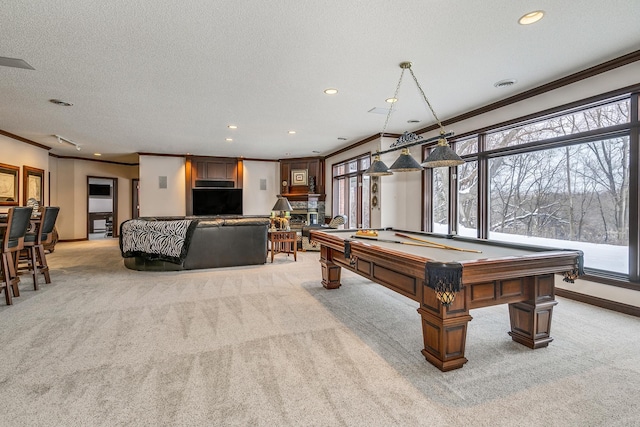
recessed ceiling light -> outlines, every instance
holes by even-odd
[[[72,106],[73,104],[68,102],[57,99],[50,99],[49,102],[53,103],[60,106]]]
[[[313,150],[312,153],[317,154],[319,154],[321,152],[317,150]]]
[[[384,101],[388,103],[393,103],[397,102],[398,99],[396,98],[389,98]]]
[[[544,15],[544,11],[540,10],[536,11],[534,11],[524,15],[518,20],[519,24],[524,25],[529,25],[534,23],[537,22],[542,19]]]
[[[338,90],[333,88],[329,88],[324,90],[324,93],[329,95],[333,95],[338,93]]]
[[[102,155],[101,153],[93,153],[95,154],[93,155],[98,157]]]
[[[226,138],[225,141],[230,142],[234,141],[233,140],[232,138]]]
[[[518,80],[514,79],[505,79],[494,83],[494,87],[499,88],[503,88],[512,86],[516,84]]]
[[[414,120],[408,120],[407,123],[413,124],[421,122],[419,121],[421,120],[417,120],[413,119]]]
[[[237,125],[228,125],[228,128],[231,129],[237,129]]]
[[[338,137],[337,139],[342,141],[346,141],[348,139],[345,137]]]
[[[296,134],[296,131],[292,130],[288,131],[289,134]]]

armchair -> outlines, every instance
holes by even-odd
[[[306,251],[319,251],[319,246],[315,243],[310,242],[310,230],[314,229],[318,229],[327,228],[336,229],[343,225],[347,223],[347,215],[340,214],[333,217],[329,223],[325,225],[318,225],[316,224],[302,227],[302,249]]]

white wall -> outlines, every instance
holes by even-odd
[[[636,62],[599,75],[589,78],[511,105],[447,126],[446,130],[460,134],[476,130],[480,128],[541,111],[615,90],[640,83],[640,62]],[[428,137],[438,135],[434,133],[422,136]]]
[[[393,227],[406,230],[421,230],[421,205],[422,173],[417,172],[397,172],[392,175],[379,177],[379,184],[380,192],[379,204],[381,208],[380,227]],[[390,168],[402,152],[398,150],[381,155],[381,160]],[[422,162],[420,146],[410,148],[411,155],[420,163]],[[392,139],[386,138],[382,150],[388,149],[389,144],[396,141]]]
[[[186,191],[185,158],[179,157],[140,155],[140,216],[184,216],[186,212]],[[279,163],[271,161],[250,161],[243,161],[243,215],[269,215],[276,200],[279,189]],[[167,176],[167,189],[159,188],[159,176]],[[265,179],[267,185],[266,190],[260,190],[260,179]]]
[[[18,202],[22,206],[23,192],[23,166],[28,166],[44,170],[44,181],[43,185],[44,197],[44,204],[49,205],[49,194],[48,189],[49,183],[48,150],[7,137],[0,134],[0,163],[18,167],[20,168],[18,179]],[[5,206],[0,206],[0,212],[7,212],[9,207]]]
[[[139,163],[140,185],[140,216],[186,216],[186,202],[185,193],[186,187],[185,158],[181,157],[145,155],[140,155]],[[159,188],[160,177],[166,177],[167,188]]]
[[[279,162],[259,161],[243,161],[243,215],[269,215],[273,206],[276,202],[280,187],[279,185],[280,181],[279,177],[280,169]],[[260,180],[266,180],[266,190],[260,190]]]

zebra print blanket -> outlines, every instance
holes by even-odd
[[[120,237],[120,247],[123,258],[139,256],[149,260],[162,260],[180,264],[186,257],[193,232],[198,224],[198,220],[168,220],[154,221],[133,219],[122,223]]]

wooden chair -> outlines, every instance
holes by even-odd
[[[31,273],[35,290],[39,290],[38,278],[39,274],[43,274],[45,278],[45,283],[51,283],[49,269],[45,254],[44,245],[53,239],[53,232],[55,224],[60,208],[58,207],[42,207],[39,209],[40,215],[40,220],[33,231],[26,233],[24,241],[24,248],[25,256],[20,259],[26,262],[26,267]]]
[[[6,304],[11,306],[12,302],[11,292],[15,298],[20,296],[18,286],[19,280],[15,267],[14,254],[17,259],[19,251],[23,249],[25,236],[29,226],[32,212],[32,207],[15,207],[8,210],[7,225],[1,240],[0,250],[1,254],[1,267],[3,280],[0,284],[0,290],[4,289],[5,292]]]

